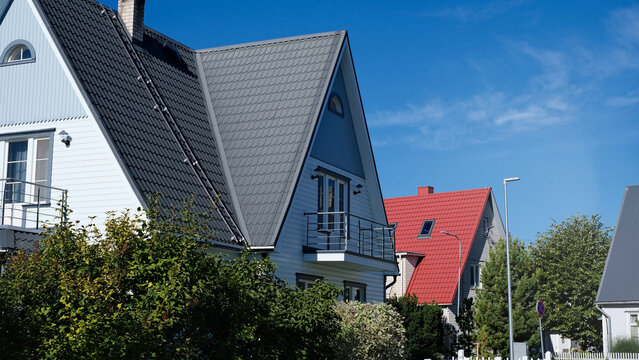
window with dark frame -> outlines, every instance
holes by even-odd
[[[298,273],[296,275],[296,283],[297,287],[301,290],[304,290],[310,288],[315,285],[316,280],[321,280],[324,278],[320,276]]]
[[[470,283],[471,287],[475,288],[479,288],[480,286],[480,265],[471,265],[470,268]]]
[[[366,284],[362,283],[352,282],[348,281],[344,281],[344,301],[351,301],[366,302]]]
[[[434,219],[430,219],[428,220],[424,220],[420,232],[418,236],[420,238],[430,238],[434,225],[435,220]]]

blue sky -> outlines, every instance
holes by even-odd
[[[384,197],[413,195],[419,185],[431,185],[439,192],[492,186],[503,215],[503,178],[517,176],[523,180],[509,185],[510,232],[530,242],[554,220],[561,220],[571,215],[600,213],[605,224],[614,227],[625,186],[639,183],[639,2],[621,1],[538,2],[534,1],[444,2],[434,1],[247,1],[240,2],[147,0],[146,24],[194,48],[202,48],[342,29],[348,30]],[[103,1],[116,9],[117,0]]]

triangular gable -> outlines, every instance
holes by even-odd
[[[341,68],[336,73],[335,78],[331,87],[327,103],[331,101],[331,96],[336,96],[342,105],[342,114],[335,113],[327,109],[328,104],[325,104],[322,117],[316,131],[315,139],[312,146],[311,155],[315,158],[331,164],[360,177],[365,178],[363,167],[353,120],[352,112],[345,85],[343,71]]]
[[[636,284],[634,277],[636,273],[636,260],[639,256],[639,186],[628,186],[625,191],[617,222],[612,239],[604,270],[597,295],[596,303],[610,303],[639,302],[639,287],[631,284]]]
[[[275,242],[303,164],[316,123],[344,41],[345,32],[327,33],[202,50],[199,54],[210,98],[239,205],[245,220],[252,246],[272,246]]]
[[[18,44],[25,44],[31,49],[32,59],[27,61],[0,65],[0,70],[3,86],[0,86],[0,126],[7,126],[64,119],[74,119],[81,118],[87,115],[69,77],[63,64],[57,59],[55,46],[49,41],[45,28],[41,26],[39,16],[30,5],[30,1],[17,1],[9,8],[10,2],[0,0],[0,16],[5,13],[4,21],[0,22],[0,63],[6,52]],[[55,91],[51,91],[50,84],[55,84]],[[4,84],[13,84],[10,88]]]
[[[417,295],[421,303],[434,301],[440,304],[449,304],[453,302],[457,286],[459,259],[459,246],[456,239],[440,232],[445,231],[455,234],[462,240],[462,268],[464,268],[478,230],[481,218],[486,207],[492,204],[492,193],[490,188],[479,189],[384,199],[390,223],[397,223],[395,234],[397,252],[414,252],[426,255],[414,271],[406,292]],[[429,238],[419,238],[419,233],[424,220],[436,219]]]

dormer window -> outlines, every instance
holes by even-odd
[[[329,110],[339,116],[342,117],[344,116],[343,108],[341,100],[337,94],[332,94],[329,100]]]
[[[8,46],[6,50],[4,51],[2,59],[4,64],[8,64],[24,62],[30,62],[35,60],[35,54],[31,46],[24,42],[18,42],[12,44]]]
[[[429,219],[431,220],[424,220],[418,237],[421,238],[430,238],[434,224],[435,220],[433,219]]]

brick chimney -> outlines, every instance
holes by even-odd
[[[434,192],[434,187],[430,186],[420,186],[422,187],[418,187],[418,195],[424,195],[433,194]]]
[[[143,41],[144,14],[145,0],[118,0],[118,12],[124,24],[132,39],[138,41]]]

